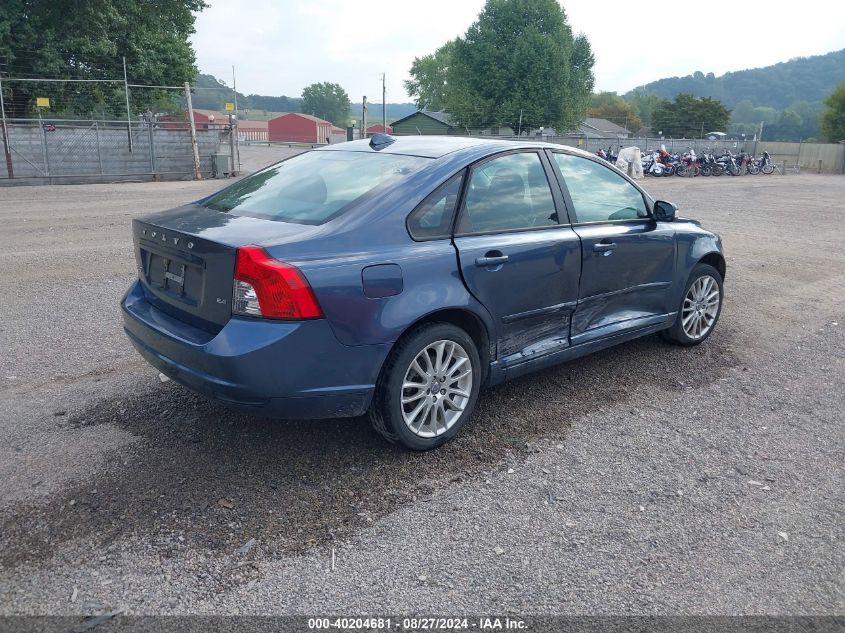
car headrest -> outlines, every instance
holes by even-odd
[[[490,195],[498,197],[508,197],[511,201],[518,200],[522,200],[525,195],[525,184],[523,179],[519,174],[514,171],[505,169],[500,169],[493,177],[489,186]]]

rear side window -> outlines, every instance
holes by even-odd
[[[460,233],[479,233],[536,228],[558,224],[556,210],[547,177],[539,155],[533,152],[506,154],[483,163],[473,169],[470,178],[459,228]]]
[[[640,191],[632,185],[613,169],[583,157],[559,153],[555,153],[554,158],[560,169],[574,205],[575,214],[578,222],[595,222],[625,220],[644,218],[648,216],[644,199]]]
[[[304,153],[269,167],[244,179],[204,201],[202,206],[234,215],[306,224],[321,224],[339,215],[354,202],[378,187],[400,181],[429,163],[430,159],[413,156],[340,151],[315,151]]]
[[[451,237],[451,228],[463,181],[463,171],[439,187],[422,202],[411,214],[408,219],[408,229],[412,237],[416,240],[422,240],[446,238]]]

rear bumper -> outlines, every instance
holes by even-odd
[[[132,284],[121,304],[125,332],[136,349],[154,367],[177,382],[235,408],[273,417],[292,418],[316,418],[349,417],[363,414],[369,406],[380,369],[391,346],[387,345],[346,346],[340,343],[326,320],[287,322],[233,317],[216,335],[194,327],[159,310],[149,302],[140,283]]]

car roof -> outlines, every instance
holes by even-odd
[[[383,145],[377,149],[372,146],[369,140],[356,140],[322,147],[317,151],[348,151],[419,156],[429,158],[438,158],[457,151],[469,149],[482,150],[487,149],[491,153],[510,149],[533,148],[565,148],[580,153],[577,149],[560,145],[535,141],[491,139],[485,139],[476,137],[456,136],[416,135],[414,136],[389,136],[394,141],[387,145]]]

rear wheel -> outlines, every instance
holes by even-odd
[[[454,437],[470,418],[477,399],[482,374],[479,354],[471,337],[463,330],[449,323],[435,323],[422,326],[402,339],[393,350],[382,372],[369,414],[374,429],[389,441],[400,443],[411,450],[424,451],[436,448]]]
[[[684,346],[698,345],[709,337],[715,327],[721,312],[723,293],[723,282],[720,273],[713,267],[707,264],[698,264],[694,268],[686,285],[675,325],[662,332],[664,338]]]
[[[711,172],[713,176],[718,176],[716,177],[723,175],[724,171],[724,169],[721,165],[717,164],[711,166]]]
[[[675,171],[675,175],[681,177],[687,176],[688,174],[688,170],[687,166],[683,164],[679,164],[676,168]]]
[[[712,171],[710,165],[703,165],[700,169],[700,175],[704,177],[707,177],[711,175]]]

